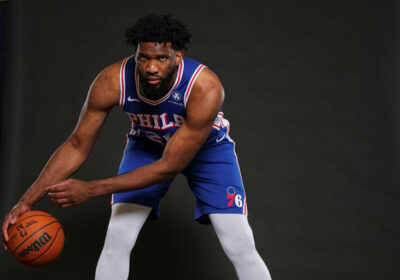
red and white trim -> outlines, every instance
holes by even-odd
[[[243,215],[247,215],[247,200],[246,196],[244,200],[243,211]]]
[[[213,125],[213,127],[217,129],[218,130],[220,130],[222,121],[224,114],[223,112],[219,112]]]
[[[124,59],[121,65],[120,72],[120,95],[119,106],[123,107],[125,103],[126,86],[125,71],[127,61],[133,56],[131,56]]]
[[[219,130],[226,127],[227,129],[227,133],[231,132],[230,131],[230,124],[228,120],[224,118],[224,114],[223,112],[219,112],[213,125],[213,129],[214,128],[218,130]]]
[[[159,104],[163,102],[169,98],[171,94],[179,84],[181,82],[183,74],[184,67],[184,63],[183,60],[182,60],[178,67],[177,76],[175,80],[174,84],[171,89],[165,96],[160,99],[155,101],[148,99],[141,94],[139,83],[139,71],[137,65],[135,68],[135,73],[136,89],[138,97],[143,101],[149,104],[154,106]]]
[[[247,215],[247,198],[243,181],[242,173],[240,167],[237,154],[236,153],[236,144],[227,134],[227,138],[234,144],[233,150],[236,160],[239,171],[241,181],[243,186],[244,192],[244,198],[243,211],[243,215]]]
[[[207,67],[201,63],[196,69],[189,82],[186,90],[184,96],[184,105],[186,109],[186,105],[191,93],[192,88],[198,76],[203,69]]]

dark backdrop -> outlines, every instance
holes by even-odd
[[[9,4],[10,48],[7,71],[7,85],[2,107],[1,188],[1,216],[5,215],[36,177],[51,154],[66,138],[74,127],[90,83],[103,67],[130,54],[123,37],[124,30],[140,16],[153,12],[162,13],[168,12],[187,22],[193,34],[193,41],[187,54],[201,61],[218,73],[226,89],[225,115],[230,120],[249,200],[249,219],[254,231],[257,248],[267,263],[274,280],[281,279],[397,279],[400,272],[398,266],[400,254],[399,155],[399,54],[399,5],[394,1],[337,0],[333,1],[241,1],[222,0],[204,1],[83,1],[16,1]],[[133,263],[131,279],[234,279],[233,268],[224,255],[210,226],[199,226],[192,219],[194,200],[182,177],[178,177],[163,202],[162,219],[145,225],[132,256]],[[44,268],[34,269],[20,266],[5,252],[0,252],[0,273],[2,279],[93,279],[96,262],[102,248],[110,210],[108,196],[68,209],[59,209],[44,199],[34,208],[49,211],[58,217],[67,233],[64,252],[56,262]],[[116,108],[108,120],[90,158],[74,177],[85,179],[102,178],[116,174],[129,125],[128,118]]]
[[[8,44],[7,39],[9,36],[7,35],[8,23],[7,14],[8,16],[8,1],[0,1],[0,110],[1,112],[3,98],[2,98],[4,90],[5,70],[5,65],[7,52],[7,48]],[[0,113],[0,147],[1,145],[1,123],[2,123],[1,119],[2,115]]]

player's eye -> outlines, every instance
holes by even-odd
[[[146,61],[147,59],[147,58],[143,56],[139,56],[138,59],[140,61]]]
[[[159,57],[159,61],[163,62],[167,60],[167,57]]]

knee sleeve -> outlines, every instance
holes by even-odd
[[[139,232],[151,211],[150,207],[135,204],[123,203],[117,203],[112,206],[112,212],[108,227],[104,246],[97,265],[96,272],[96,280],[119,280],[128,278],[129,272],[130,253],[136,241]]]
[[[247,220],[247,216],[239,214],[210,214],[209,216],[216,233],[224,251],[234,266],[240,280],[270,280],[271,277],[265,264],[256,249],[252,231]]]
[[[151,208],[144,206],[135,204],[121,203],[117,203],[112,206],[112,212],[107,231],[106,239],[104,248],[111,251],[123,251],[127,250],[130,252],[136,241],[138,235],[151,210]]]

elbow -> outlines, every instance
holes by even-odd
[[[73,135],[67,140],[67,143],[71,146],[73,150],[79,153],[83,158],[87,158],[90,152],[90,149],[85,148],[85,147],[84,143],[78,138]]]
[[[186,166],[187,165],[181,164],[173,163],[166,161],[161,162],[164,164],[164,168],[161,168],[163,176],[167,180],[173,179],[175,177],[180,173],[183,171]]]
[[[172,179],[178,175],[183,169],[178,168],[173,166],[168,167],[165,171],[164,174],[167,179],[168,180]]]

